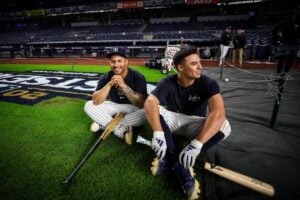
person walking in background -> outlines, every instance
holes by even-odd
[[[230,43],[232,40],[231,26],[227,26],[225,31],[221,36],[220,52],[220,56],[219,65],[220,66],[224,63],[225,59],[226,56],[230,46]]]
[[[245,33],[245,31],[241,29],[238,29],[236,34],[233,40],[234,49],[233,50],[233,58],[232,60],[233,64],[234,64],[236,60],[236,56],[238,56],[239,64],[240,67],[242,67],[243,57],[243,50],[245,46],[246,42]]]

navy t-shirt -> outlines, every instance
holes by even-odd
[[[178,78],[176,74],[171,76],[169,76],[162,80],[152,92],[152,94],[156,96],[159,99],[160,103],[165,102],[168,110],[189,115],[206,116],[207,100],[212,96],[221,92],[218,83],[214,80],[202,74],[199,79],[196,79],[193,85],[186,87],[181,86],[178,82]]]
[[[224,32],[221,37],[221,44],[226,45],[224,46],[229,46],[230,44],[231,39],[232,41],[232,34],[228,32]]]
[[[128,69],[128,73],[124,80],[125,83],[133,90],[138,93],[140,93],[146,96],[147,96],[147,84],[144,76],[138,72],[129,68]],[[130,102],[125,95],[122,90],[115,87],[112,87],[109,93],[108,98],[113,102],[121,104],[130,104]],[[108,73],[101,75],[100,79],[97,86],[96,91],[100,89],[106,85],[111,79],[114,74],[112,71],[108,72]]]

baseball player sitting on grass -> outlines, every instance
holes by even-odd
[[[134,118],[136,112],[144,112],[139,108],[143,108],[144,102],[147,96],[147,89],[145,77],[135,70],[128,68],[128,59],[124,48],[115,48],[107,55],[110,60],[111,71],[108,72],[100,77],[96,91],[93,93],[91,101],[86,102],[84,109],[88,116],[94,121],[90,127],[92,132],[96,132],[100,129],[104,129],[112,119],[114,115],[120,112],[126,113],[124,118],[114,130],[114,134],[123,139],[126,133],[130,133],[132,136],[131,126],[141,126],[131,119]],[[130,144],[132,141],[125,141]],[[110,98],[110,101],[106,100]],[[128,138],[133,138],[129,136]]]
[[[206,76],[201,74],[202,66],[200,62],[200,58],[196,48],[192,47],[182,49],[175,54],[173,60],[175,66],[179,74],[169,76],[163,79],[151,93],[146,100],[144,107],[147,119],[153,130],[152,147],[157,156],[152,163],[151,171],[153,175],[160,175],[163,171],[175,172],[180,179],[184,193],[188,199],[197,199],[200,191],[199,184],[194,177],[192,169],[196,159],[200,152],[215,144],[229,135],[231,131],[230,123],[226,120],[223,98],[220,93],[220,88],[216,81]],[[190,143],[182,149],[176,149],[173,141],[172,134],[180,135],[190,139]],[[159,105],[165,101],[166,107]],[[208,115],[206,114],[207,105],[209,110]]]

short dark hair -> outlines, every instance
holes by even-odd
[[[177,65],[179,64],[183,63],[182,62],[185,58],[186,57],[193,54],[198,54],[199,56],[199,53],[196,47],[185,47],[187,48],[182,48],[177,52],[175,54],[173,58],[173,62],[175,67],[179,66]]]

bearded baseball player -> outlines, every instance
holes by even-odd
[[[155,152],[157,157],[153,161],[151,169],[153,175],[158,175],[162,173],[166,170],[170,170],[176,173],[181,180],[184,195],[189,199],[197,199],[200,191],[199,184],[193,175],[192,168],[198,155],[204,150],[229,136],[231,129],[230,125],[225,116],[224,102],[220,92],[219,84],[214,80],[206,76],[201,74],[202,67],[197,49],[193,47],[186,47],[175,53],[173,60],[175,66],[179,74],[169,76],[159,82],[157,86],[151,93],[146,100],[144,107],[147,119],[153,130],[152,148]],[[176,149],[172,136],[179,135],[187,137],[191,142],[182,149]],[[161,106],[160,103],[165,103],[166,107]],[[207,113],[207,106],[209,111]]]
[[[116,114],[122,112],[126,114],[120,123],[116,127],[114,130],[114,134],[120,138],[124,138],[124,134],[130,132],[132,126],[137,126],[142,125],[143,121],[141,120],[131,120],[136,117],[134,116],[139,113],[143,115],[143,111],[141,109],[147,96],[147,89],[145,77],[138,72],[128,67],[128,59],[124,48],[115,48],[107,55],[110,60],[111,71],[101,76],[96,89],[92,96],[92,100],[86,103],[84,109],[88,116],[94,121],[91,125],[90,129],[94,132],[105,128]]]

